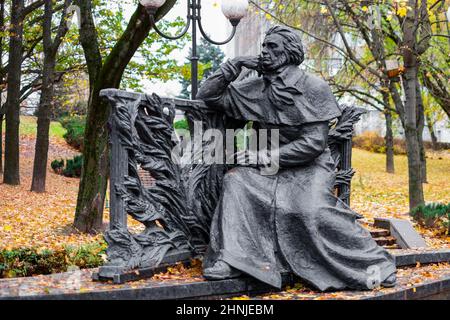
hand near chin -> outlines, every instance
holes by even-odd
[[[258,71],[259,72],[261,66],[260,57],[258,56],[241,56],[234,59],[233,60],[237,65],[241,67],[245,67],[249,69]]]

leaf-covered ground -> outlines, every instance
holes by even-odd
[[[54,174],[49,165],[47,180],[47,192],[43,194],[30,193],[34,147],[34,139],[31,129],[27,129],[27,135],[22,136],[20,145],[21,157],[21,186],[14,186],[0,185],[0,249],[13,248],[34,247],[52,249],[67,245],[80,245],[101,240],[101,235],[95,236],[80,234],[70,226],[73,220],[77,197],[78,179],[68,178]],[[399,156],[395,158],[397,173],[392,175],[384,172],[384,155],[372,153],[355,149],[353,157],[354,168],[357,172],[353,181],[352,207],[366,217],[365,222],[370,223],[375,216],[386,217],[390,216],[406,219],[411,219],[407,213],[407,187],[406,156]],[[450,202],[450,156],[447,152],[439,154],[430,154],[428,160],[428,173],[429,183],[425,185],[425,195],[427,201],[440,202]],[[77,152],[68,147],[62,138],[58,126],[54,125],[56,132],[52,133],[49,160],[72,157]],[[436,236],[430,231],[418,228],[420,232],[424,234],[429,245],[437,248],[450,247],[450,240],[448,236]],[[104,220],[107,221],[107,213]]]
[[[0,183],[0,249],[12,249],[28,247],[35,247],[45,249],[60,249],[65,245],[79,245],[100,240],[102,236],[91,236],[78,233],[71,226],[73,220],[79,180],[54,174],[49,165],[47,179],[47,193],[39,194],[30,191],[31,185],[35,138],[32,134],[21,136],[20,149],[21,186],[13,186]],[[69,158],[78,153],[71,149],[60,136],[52,134],[49,153],[49,162],[57,158]],[[3,179],[1,173],[0,175],[1,182]]]
[[[389,174],[385,172],[385,155],[373,153],[358,149],[353,149],[353,166],[356,172],[353,179],[351,205],[354,210],[360,213],[365,217],[364,221],[368,224],[373,222],[373,217],[388,217],[412,220],[408,212],[408,190],[407,167],[407,160],[406,156],[395,156],[396,174]],[[428,179],[428,183],[424,185],[425,198],[427,202],[435,202],[450,203],[450,152],[441,151],[428,154],[427,161]],[[424,229],[415,224],[416,229],[423,235],[426,241],[429,246],[439,248],[450,247],[450,237],[431,230]]]
[[[72,270],[67,273],[12,279],[0,279],[0,297],[19,297],[35,295],[64,294],[72,294],[125,289],[132,289],[182,284],[205,281],[201,275],[201,270],[198,264],[191,268],[187,269],[180,265],[171,269],[167,272],[156,275],[152,278],[118,285],[107,282],[93,282],[91,278],[92,274],[97,269]],[[379,288],[372,291],[346,291],[327,293],[320,293],[309,288],[300,283],[287,287],[281,292],[275,292],[253,297],[243,296],[235,296],[234,300],[262,299],[303,300],[351,299],[362,299],[382,294],[390,293],[414,287],[422,284],[450,278],[450,266],[447,262],[422,266],[418,264],[414,267],[398,268],[398,285],[394,288]]]

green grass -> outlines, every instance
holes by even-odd
[[[23,135],[36,135],[37,125],[37,118],[32,116],[21,116],[20,119],[20,134]],[[62,139],[66,131],[61,125],[59,122],[52,121],[50,125],[50,137],[60,138]]]

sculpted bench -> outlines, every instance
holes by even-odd
[[[211,128],[220,129],[223,133],[230,125],[221,114],[209,112],[202,101],[183,100],[160,97],[155,94],[151,95],[108,89],[101,92],[101,96],[111,104],[110,129],[111,163],[110,168],[110,227],[106,234],[108,263],[94,275],[94,280],[112,280],[117,283],[148,277],[180,261],[187,262],[190,258],[202,256],[209,242],[209,233],[212,216],[220,195],[223,178],[227,168],[223,163],[210,165],[200,163],[181,166],[172,160],[172,152],[177,146],[178,142],[174,140],[174,130],[173,126],[176,110],[182,110],[190,122],[202,121],[204,131]],[[350,201],[350,185],[354,172],[351,166],[351,140],[354,123],[359,120],[362,110],[342,105],[342,115],[338,120],[330,124],[329,145],[336,167],[335,190],[342,206],[348,206]],[[129,216],[143,225],[144,231],[139,234],[132,234],[126,224]],[[215,141],[204,141],[204,148],[211,147]]]

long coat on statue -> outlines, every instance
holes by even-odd
[[[280,170],[275,175],[262,175],[259,169],[250,167],[237,167],[227,172],[224,179],[222,194],[213,217],[211,228],[211,240],[205,257],[204,268],[210,267],[220,259],[237,269],[274,287],[281,288],[281,271],[285,270],[294,273],[320,290],[359,289],[370,289],[374,282],[382,282],[396,271],[394,259],[384,248],[378,246],[369,233],[356,222],[357,215],[341,203],[333,193],[335,178],[335,168],[327,142],[330,121],[340,116],[341,112],[327,83],[293,65],[287,66],[275,74],[256,77],[233,83],[241,71],[230,60],[204,83],[197,98],[205,101],[207,105],[223,112],[229,117],[238,120],[253,121],[253,128],[279,129],[279,160]]]

